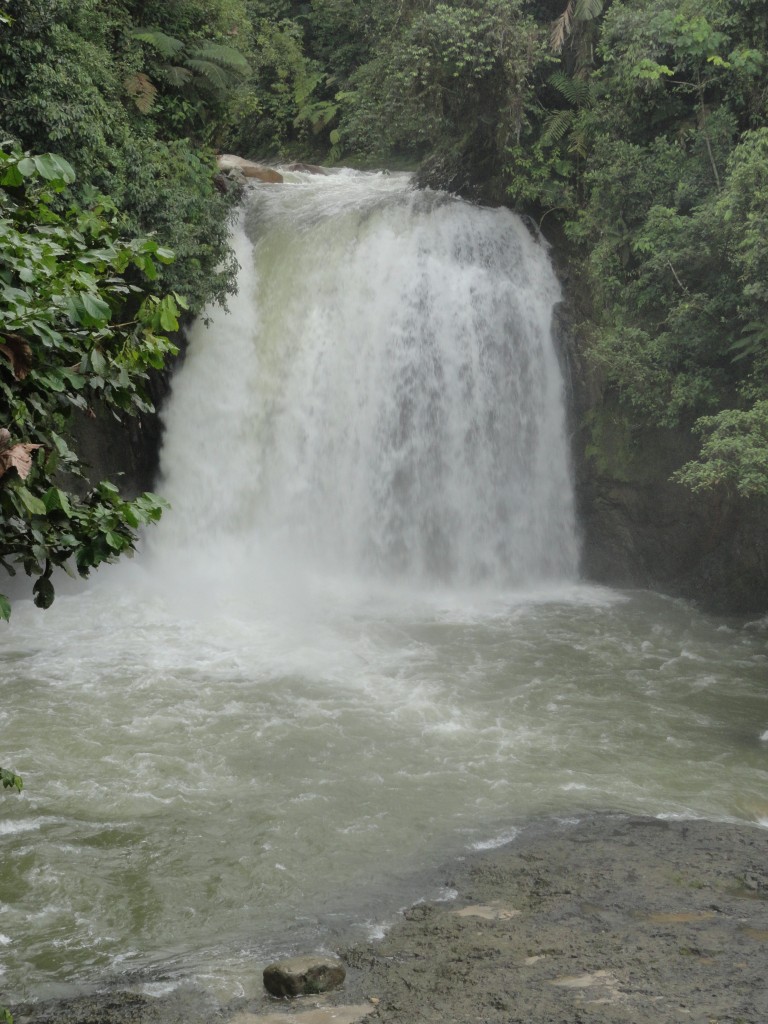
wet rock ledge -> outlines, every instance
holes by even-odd
[[[585,1021],[636,1024],[692,1021],[703,1024],[765,1024],[768,1020],[766,957],[768,950],[768,831],[749,827],[604,815],[559,828],[547,823],[527,830],[514,844],[475,859],[454,879],[461,896],[457,906],[419,905],[406,913],[405,920],[380,943],[346,951],[346,962],[363,974],[365,991],[380,996],[379,1010],[368,1020],[468,1024],[574,1024]]]
[[[568,822],[551,820],[528,825],[514,844],[468,859],[438,879],[458,889],[459,897],[451,903],[421,904],[410,909],[383,940],[338,951],[348,970],[343,991],[288,1000],[262,998],[215,1009],[202,997],[196,1005],[126,996],[121,1009],[119,997],[95,997],[47,1007],[18,1007],[17,1024],[169,1024],[219,1021],[228,1024],[444,1024],[762,1024],[768,1023],[768,830],[755,827],[604,814]]]

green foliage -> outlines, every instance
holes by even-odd
[[[159,273],[157,286],[188,295],[193,312],[209,300],[221,300],[234,283],[233,260],[228,254],[228,225],[233,199],[216,191],[213,153],[200,147],[226,128],[230,107],[242,86],[248,59],[237,47],[245,36],[243,6],[238,0],[208,0],[204,3],[164,4],[157,33],[183,43],[183,57],[204,62],[198,70],[184,68],[190,83],[166,81],[158,72],[165,60],[155,47],[137,37],[146,30],[140,20],[144,4],[103,4],[98,0],[29,0],[15,6],[13,24],[0,30],[0,121],[4,136],[34,152],[53,147],[77,170],[76,194],[84,208],[97,192],[109,196],[119,210],[125,234],[155,234],[160,245],[178,250],[180,258]],[[183,253],[178,243],[185,230],[189,241]],[[200,241],[199,250],[187,260],[187,253]],[[219,68],[227,83],[215,77]]]
[[[256,116],[245,121],[233,134],[236,148],[250,153],[284,155],[290,152],[312,152],[315,147],[328,148],[327,130],[337,116],[338,106],[333,93],[327,91],[328,76],[320,63],[306,55],[303,26],[288,18],[274,20],[266,19],[256,26],[254,42],[255,80],[253,84],[253,106]],[[322,136],[323,141],[313,142],[314,136]]]
[[[146,56],[142,66],[127,76],[124,83],[125,88],[142,114],[147,114],[157,106],[161,122],[166,121],[172,133],[188,130],[196,131],[203,138],[209,138],[213,124],[222,116],[230,94],[250,76],[250,66],[244,54],[233,46],[215,40],[183,41],[158,29],[140,28],[130,32],[130,38],[145,44]],[[154,55],[163,59],[160,63],[151,59]],[[183,96],[173,95],[179,90]]]
[[[212,185],[215,169],[213,158],[209,153],[196,151],[184,140],[170,141],[146,140],[127,143],[123,155],[133,173],[105,176],[104,186],[118,207],[127,212],[120,220],[125,233],[141,235],[149,232],[165,247],[173,250],[176,259],[170,264],[156,264],[157,276],[152,287],[158,290],[183,294],[192,312],[199,312],[206,303],[214,300],[224,304],[235,279],[237,263],[229,247],[229,232],[234,199],[215,192]]]
[[[702,454],[676,477],[691,487],[728,486],[743,496],[764,493],[768,478],[763,422],[768,334],[768,129],[765,124],[768,107],[768,18],[759,4],[652,0],[615,0],[594,25],[594,64],[575,57],[577,26],[571,24],[560,67],[540,90],[544,111],[532,120],[529,147],[510,152],[511,196],[559,215],[579,261],[580,284],[589,293],[594,322],[590,331],[589,355],[634,422],[674,427],[697,420]]]
[[[699,418],[695,426],[696,431],[704,437],[701,453],[698,459],[689,463],[678,472],[675,478],[696,492],[721,487],[731,489],[743,497],[768,496],[768,400],[760,400],[749,410],[726,409],[716,415]]]
[[[21,792],[23,788],[23,781],[20,776],[11,771],[0,768],[0,781],[5,789],[14,788],[17,792]],[[0,1019],[8,1020],[9,1016],[4,1016],[0,1007]]]
[[[435,163],[445,168],[443,184],[457,185],[456,168],[466,177],[499,175],[506,146],[520,142],[533,101],[533,79],[547,59],[545,31],[525,12],[522,2],[491,0],[485,4],[427,3],[411,4],[396,32],[380,42],[373,56],[352,74],[341,102],[340,132],[346,148],[372,155],[390,154],[431,155]]]
[[[36,605],[46,609],[54,600],[53,571],[59,567],[86,577],[92,568],[133,551],[139,526],[158,520],[164,503],[151,493],[126,501],[115,485],[107,481],[88,487],[69,430],[76,411],[90,416],[96,403],[120,416],[152,409],[144,386],[149,368],[159,368],[176,348],[164,332],[176,330],[183,301],[178,295],[147,295],[145,283],[156,279],[159,267],[172,261],[173,253],[150,238],[120,238],[116,228],[116,210],[108,201],[96,202],[90,211],[67,203],[65,189],[74,176],[67,162],[50,154],[31,157],[17,151],[0,153],[0,391],[3,413],[0,435],[0,564],[13,576],[17,566],[34,579],[33,594]],[[0,618],[10,616],[9,601],[0,601]]]

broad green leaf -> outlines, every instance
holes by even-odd
[[[57,510],[61,511],[69,517],[72,517],[72,511],[67,494],[56,487],[51,487],[46,494],[43,500],[47,511]]]
[[[0,620],[9,621],[11,613],[11,604],[8,598],[4,595],[0,593]]]
[[[44,467],[46,474],[50,476],[56,472],[60,461],[60,457],[58,452],[52,449],[45,462]]]
[[[24,486],[19,486],[14,490],[29,513],[33,515],[45,515],[47,510],[43,501],[34,495]]]
[[[93,319],[100,320],[107,320],[111,315],[111,310],[108,304],[104,300],[89,292],[83,291],[80,295],[81,299],[86,311]]]
[[[59,180],[68,183],[75,181],[75,175],[74,171],[67,161],[60,157],[54,154],[42,154],[31,157],[40,175],[46,180],[55,181]]]
[[[97,375],[103,375],[107,369],[107,365],[105,357],[98,349],[94,349],[90,355],[90,361],[92,369]]]
[[[15,773],[4,768],[0,768],[0,781],[4,788],[16,788],[20,793],[23,788],[23,780]],[[2,1007],[0,1010],[0,1021],[4,1021],[7,1024],[13,1024],[13,1017],[6,1008]]]
[[[179,327],[177,316],[179,314],[172,296],[165,296],[160,304],[160,322],[163,330],[170,331],[177,331]]]
[[[59,170],[61,178],[69,185],[76,180],[76,174],[74,170],[67,160],[58,154],[50,154],[52,160]]]
[[[24,182],[24,178],[18,169],[18,165],[14,164],[6,168],[0,179],[0,185],[4,186],[13,187],[21,186]]]
[[[38,381],[53,392],[60,393],[65,392],[66,386],[61,377],[60,372],[56,370],[48,373],[39,373],[37,376]]]
[[[68,368],[64,368],[60,371],[62,377],[66,379],[74,390],[80,390],[85,386],[86,378],[75,371]]]

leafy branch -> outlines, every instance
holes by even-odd
[[[71,438],[71,423],[76,411],[94,417],[94,406],[110,410],[117,418],[153,409],[145,386],[149,369],[158,369],[177,348],[166,334],[177,330],[184,301],[175,294],[159,296],[148,291],[157,276],[157,265],[171,262],[174,254],[150,238],[120,239],[112,222],[109,202],[98,203],[88,212],[66,202],[65,189],[75,178],[70,164],[51,153],[38,156],[0,151],[0,388],[6,419],[0,426],[0,563],[12,577],[19,566],[34,579],[33,594],[36,605],[46,609],[54,600],[53,570],[57,567],[86,577],[93,568],[134,550],[138,528],[159,519],[165,503],[150,492],[127,500],[109,480],[90,486]],[[0,595],[0,619],[10,618],[8,598]]]

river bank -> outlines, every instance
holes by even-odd
[[[204,994],[181,990],[161,998],[114,992],[53,1005],[16,1007],[16,1024],[191,1024],[202,1020],[234,1024],[346,1024],[363,1019],[383,1024],[571,1024],[588,1021],[606,1024],[669,1024],[685,1020],[701,1024],[763,1024],[768,1018],[768,987],[764,976],[768,935],[768,830],[748,826],[603,814],[566,822],[551,819],[528,825],[514,842],[499,849],[472,855],[445,870],[442,881],[457,892],[453,901],[412,906],[382,940],[338,950],[349,971],[342,992],[281,1003],[266,996],[221,1007]]]

